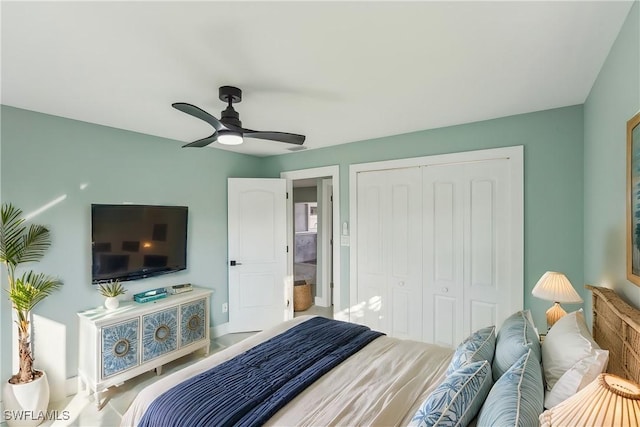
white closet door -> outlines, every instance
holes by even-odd
[[[357,275],[358,305],[359,309],[354,320],[395,337],[420,340],[422,336],[422,274],[421,263],[422,257],[421,184],[421,172],[419,167],[411,168],[359,173],[357,177],[358,247]]]
[[[423,218],[424,222],[423,245],[424,254],[423,269],[423,296],[424,300],[423,331],[424,341],[452,347],[457,343],[462,330],[463,298],[462,287],[463,275],[463,200],[463,179],[450,168],[455,166],[448,166],[423,167]]]
[[[486,161],[423,167],[424,269],[424,310],[423,339],[428,342],[454,347],[475,329],[490,325],[498,325],[513,311],[510,278],[510,238],[511,222],[508,173],[509,162],[506,158]]]

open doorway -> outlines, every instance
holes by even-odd
[[[332,299],[333,279],[333,257],[332,184],[332,177],[320,177],[292,181],[293,211],[293,255],[294,299],[294,316],[313,314],[333,318]]]
[[[317,215],[317,236],[315,273],[316,277],[314,292],[311,296],[312,302],[311,310],[321,310],[323,313],[303,312],[294,311],[291,303],[290,316],[305,314],[320,314],[340,320],[349,320],[348,316],[341,312],[341,303],[343,299],[341,295],[340,242],[339,226],[340,222],[340,206],[339,165],[283,172],[279,175],[287,180],[288,204],[288,222],[287,226],[288,234],[288,248],[294,248],[295,231],[294,220],[294,198],[295,194],[294,183],[296,188],[305,187],[314,187],[317,199],[307,203],[317,203],[316,208],[312,213]],[[294,250],[289,250],[288,274],[291,279],[290,283],[294,284]],[[295,302],[294,294],[296,290],[296,285],[289,287],[290,292],[289,296],[290,300]]]

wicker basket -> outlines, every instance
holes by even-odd
[[[302,311],[306,310],[311,307],[312,303],[311,286],[306,280],[299,280],[294,282],[294,311]]]

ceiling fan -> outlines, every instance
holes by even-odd
[[[230,86],[221,86],[219,89],[219,99],[228,104],[226,109],[221,112],[221,117],[219,120],[207,112],[194,105],[180,102],[171,104],[173,107],[179,110],[202,120],[214,127],[214,133],[208,137],[193,142],[185,145],[182,147],[204,147],[216,142],[227,145],[237,145],[243,143],[243,138],[246,137],[269,140],[298,145],[303,145],[306,136],[297,134],[280,132],[270,132],[250,130],[242,127],[242,123],[239,118],[239,114],[233,107],[233,103],[239,103],[242,99],[242,91],[236,87]]]

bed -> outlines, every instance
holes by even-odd
[[[442,379],[454,350],[439,346],[381,336],[310,386],[270,419],[267,425],[340,425],[353,424],[353,419],[357,419],[368,425],[392,425],[407,424],[420,403]],[[161,393],[198,373],[224,362],[277,335],[313,318],[312,316],[302,316],[283,323],[274,328],[259,333],[169,376],[165,377],[143,390],[136,398],[122,419],[122,425],[138,425],[149,405]]]
[[[553,340],[564,343],[573,337],[566,332],[582,321],[580,334],[588,334],[581,311],[571,313],[548,333],[542,347],[528,312],[524,310],[516,313],[504,322],[499,332],[493,326],[477,330],[455,349],[383,336],[374,338],[359,350],[329,370],[285,404],[274,410],[264,422],[231,422],[227,425],[266,425],[281,426],[304,425],[401,425],[428,426],[450,421],[454,424],[500,425],[505,424],[537,425],[540,414],[551,405],[549,396],[559,401],[567,397],[560,397],[548,387],[547,369],[540,364],[546,354],[550,367],[554,358],[548,354],[553,348]],[[607,354],[609,371],[637,382],[640,369],[640,312],[624,303],[614,292],[603,288],[588,287],[594,294],[593,336],[596,343],[588,354],[602,370],[606,365],[601,356]],[[158,405],[167,390],[179,388],[210,370],[221,366],[279,336],[295,330],[316,317],[304,316],[283,323],[274,328],[259,333],[160,380],[144,389],[136,398],[122,418],[122,426],[155,425],[182,425],[177,421],[167,421],[163,418],[149,418],[154,404],[161,407],[172,401],[172,396]],[[580,370],[588,358],[581,354],[559,354],[555,357],[568,365],[556,375],[555,381],[575,380],[576,365]],[[196,405],[185,412],[203,411],[202,405]],[[598,373],[592,369],[582,380]],[[568,390],[566,384],[555,388]],[[581,359],[575,364],[571,357]]]

